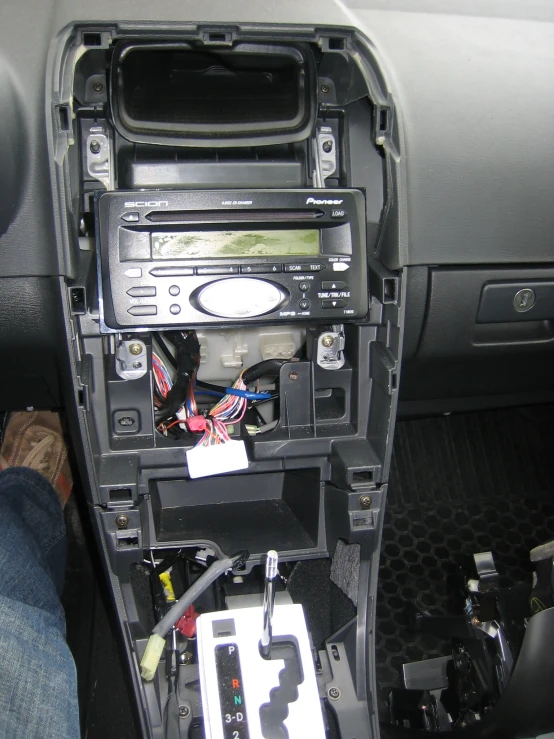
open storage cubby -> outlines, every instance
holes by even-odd
[[[278,551],[315,549],[318,544],[320,503],[322,495],[319,469],[297,471],[263,472],[246,475],[227,475],[195,480],[189,478],[150,480],[149,486],[153,520],[158,544],[204,540],[214,542],[222,551],[231,553],[246,548],[253,554],[262,554],[266,549],[269,540]]]
[[[218,146],[229,145],[229,140],[248,146],[259,137],[268,144],[268,137],[273,137],[272,143],[288,143],[305,138],[315,120],[314,62],[310,49],[303,45],[266,45],[242,43],[230,48],[198,48],[186,43],[122,43],[116,46],[112,63],[112,90],[111,101],[115,124],[122,135],[136,142],[168,143],[178,139],[193,141],[195,145]]]

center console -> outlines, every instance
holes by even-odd
[[[384,256],[399,248],[395,156],[399,147],[393,103],[368,41],[350,29],[239,26],[74,24],[58,38],[51,52],[52,89],[48,90],[49,141],[59,241],[73,270],[66,294],[67,337],[71,350],[76,439],[87,500],[121,629],[142,734],[148,738],[378,737],[373,653],[378,562],[395,415],[404,304],[401,274],[388,270]]]

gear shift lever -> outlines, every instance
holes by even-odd
[[[265,584],[263,606],[263,631],[261,641],[261,655],[266,659],[270,657],[272,637],[272,624],[275,596],[275,582],[278,572],[278,553],[274,550],[269,550],[267,554],[265,573]]]

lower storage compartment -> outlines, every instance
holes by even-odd
[[[318,546],[319,517],[322,492],[319,469],[297,471],[286,471],[215,477],[198,480],[184,479],[159,479],[150,481],[150,496],[156,539],[160,544],[175,541],[202,540],[213,541],[226,553],[231,554],[240,549],[246,549],[253,554],[266,551],[270,546],[280,551],[312,549]]]

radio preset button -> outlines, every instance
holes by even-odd
[[[310,304],[309,300],[305,299],[303,299],[299,301],[299,305],[300,309],[304,310],[308,310],[310,308]]]
[[[169,287],[169,294],[173,296],[176,296],[180,294],[180,290],[179,286],[175,285],[173,285]]]
[[[169,309],[172,314],[175,315],[179,314],[181,311],[181,307],[177,304],[172,304]]]
[[[121,219],[127,222],[138,222],[140,218],[139,213],[137,212],[128,212],[121,216]]]
[[[343,308],[347,305],[347,301],[342,299],[325,299],[321,301],[321,307],[324,309],[328,309]]]
[[[135,305],[128,309],[128,313],[135,316],[142,316],[157,315],[157,306],[153,305]]]
[[[141,278],[142,276],[142,269],[140,268],[128,268],[124,273],[124,275],[130,278]]]
[[[155,277],[178,276],[190,276],[194,274],[194,268],[190,267],[170,266],[165,267],[155,267],[150,270],[150,274]]]
[[[132,297],[152,297],[156,295],[156,288],[149,286],[139,286],[131,288],[126,293]]]
[[[278,273],[282,272],[282,264],[261,264],[259,265],[245,265],[241,266],[240,270],[242,274],[261,274]]]
[[[212,275],[235,274],[239,274],[239,267],[234,265],[229,266],[211,266],[197,267],[196,270],[197,275]]]
[[[299,290],[304,293],[308,291],[309,291],[310,285],[310,283],[305,281],[298,283]]]
[[[348,289],[348,284],[342,281],[321,281],[321,287],[323,291],[341,290]]]
[[[325,267],[321,264],[317,263],[308,264],[307,262],[302,264],[284,264],[284,270],[286,273],[295,272],[316,272],[320,271]]]

